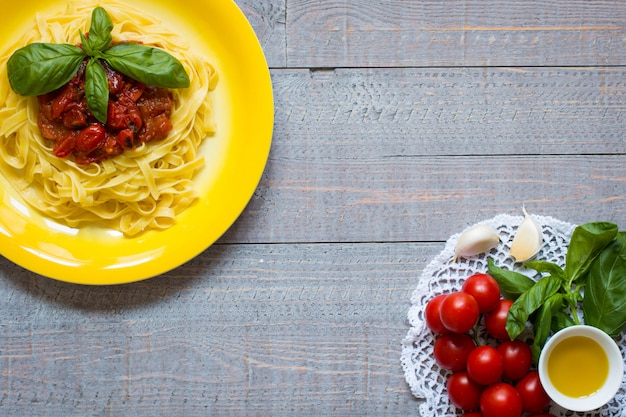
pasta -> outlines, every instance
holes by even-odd
[[[73,227],[96,223],[132,236],[150,229],[165,229],[175,224],[177,216],[197,199],[192,178],[204,163],[197,150],[205,138],[215,132],[212,110],[211,92],[217,84],[217,74],[207,59],[193,52],[183,39],[171,33],[157,20],[134,8],[112,0],[70,2],[65,10],[55,15],[38,15],[29,31],[16,43],[0,54],[0,166],[2,173],[30,205],[49,217]],[[148,142],[98,164],[78,165],[71,158],[61,159],[52,154],[52,143],[42,138],[37,125],[38,105],[36,97],[22,97],[11,90],[7,78],[6,63],[12,52],[21,47],[34,42],[80,44],[79,32],[88,33],[92,9],[98,6],[104,7],[115,24],[112,33],[114,41],[131,40],[166,50],[183,64],[191,81],[190,88],[173,90],[172,130],[165,140]]]

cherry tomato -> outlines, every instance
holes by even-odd
[[[74,148],[76,143],[76,134],[70,131],[66,134],[59,140],[55,144],[53,148],[53,154],[60,158],[64,158],[72,154]]]
[[[465,371],[452,373],[448,379],[446,387],[450,401],[456,407],[462,410],[473,410],[478,409],[480,402],[481,394],[483,387],[471,380]]]
[[[104,141],[106,137],[106,129],[101,123],[97,123],[89,126],[80,131],[77,136],[75,145],[75,149],[80,152],[87,153],[91,152],[98,148]]]
[[[489,334],[500,340],[511,340],[506,329],[506,322],[508,313],[513,301],[505,299],[500,299],[495,309],[490,312],[485,314],[484,318],[485,326]]]
[[[440,309],[442,301],[447,297],[447,294],[442,294],[434,297],[427,303],[424,312],[425,320],[426,324],[430,330],[437,334],[441,335],[451,333],[451,331],[445,327],[441,321],[440,314]]]
[[[460,291],[449,294],[442,302],[440,309],[440,315],[441,321],[445,327],[454,332],[459,333],[465,333],[472,329],[478,321],[479,317],[479,311],[478,304],[472,295]]]
[[[480,399],[480,409],[484,417],[521,417],[523,410],[522,400],[516,389],[510,384],[503,382],[499,382],[486,388],[483,392]]]
[[[122,148],[132,149],[134,145],[134,132],[130,129],[123,129],[116,135],[115,139],[118,146]]]
[[[441,367],[453,371],[459,371],[465,369],[468,355],[476,346],[475,342],[469,335],[461,333],[453,333],[441,336],[435,341],[434,348],[434,358]]]
[[[471,294],[476,300],[478,304],[480,313],[486,313],[495,309],[500,299],[500,287],[496,280],[488,274],[480,273],[476,273],[467,278],[462,287],[462,291]]]
[[[520,379],[529,372],[532,362],[532,353],[528,344],[520,340],[508,340],[501,343],[497,349],[502,357],[503,361],[503,378],[510,381],[515,381]]]
[[[482,413],[478,411],[473,411],[475,412],[471,412],[462,414],[462,417],[483,417]]]
[[[523,405],[523,411],[531,413],[539,413],[545,410],[549,405],[551,400],[545,391],[540,381],[539,376],[537,371],[531,371],[518,382],[515,387],[521,397]]]
[[[467,358],[467,372],[472,380],[482,385],[490,385],[500,380],[503,370],[503,361],[501,356],[497,349],[491,346],[478,346],[470,352]]]

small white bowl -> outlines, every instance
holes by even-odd
[[[538,370],[541,382],[546,392],[553,401],[564,408],[573,411],[590,411],[601,407],[612,399],[621,385],[624,372],[624,360],[617,344],[608,334],[597,328],[586,325],[574,325],[561,330],[552,336],[545,345],[540,355]],[[608,375],[605,382],[596,392],[584,397],[573,397],[565,395],[555,388],[548,375],[547,366],[551,355],[557,344],[567,338],[577,336],[586,336],[596,341],[606,353],[609,365]],[[584,379],[586,375],[580,375],[580,379]]]

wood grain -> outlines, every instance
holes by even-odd
[[[286,27],[286,0],[237,0],[236,3],[244,14],[254,31],[262,48],[269,67],[278,68],[282,68],[286,67],[286,37],[285,33]]]
[[[261,241],[288,242],[441,241],[471,224],[504,213],[521,213],[522,205],[535,214],[547,215],[574,223],[603,220],[626,224],[625,196],[626,182],[626,169],[622,155],[488,157],[482,156],[395,156],[367,159],[345,157],[340,160],[271,160],[267,176],[262,182],[246,213],[226,235],[222,242],[254,242]]]
[[[537,0],[519,2],[503,0],[487,2],[473,2],[464,0],[442,1],[406,1],[332,0],[328,1],[304,0],[290,0],[287,18],[287,58],[289,67],[454,67],[623,65],[626,58],[622,52],[626,41],[626,11],[615,1],[589,1],[579,0],[547,3]]]
[[[276,100],[273,158],[300,160],[347,160],[400,156],[501,155],[598,154],[626,152],[622,129],[626,116],[626,69],[622,68],[491,68],[417,69],[413,68],[343,69],[324,71],[294,70],[272,70],[272,77]]]
[[[191,262],[159,278],[125,286],[83,287],[52,281],[10,266],[7,260],[0,260],[0,294],[4,319],[0,328],[2,351],[0,358],[2,394],[0,407],[4,415],[23,415],[19,411],[28,409],[31,416],[58,415],[129,416],[128,410],[136,410],[137,415],[167,416],[246,415],[292,416],[296,414],[327,415],[407,415],[417,404],[407,390],[399,365],[400,344],[407,330],[405,323],[408,301],[426,262],[442,249],[439,245],[405,244],[313,245],[216,245]]]

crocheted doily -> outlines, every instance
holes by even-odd
[[[407,382],[414,396],[424,400],[419,406],[420,417],[428,417],[456,416],[462,413],[449,402],[445,387],[449,371],[442,369],[433,358],[434,334],[425,326],[423,311],[427,302],[438,294],[449,293],[460,289],[465,279],[474,273],[487,271],[487,258],[493,257],[497,265],[507,269],[514,270],[536,279],[536,272],[515,263],[508,255],[511,241],[523,217],[501,214],[491,219],[479,223],[491,226],[499,233],[501,240],[499,246],[488,253],[469,258],[463,258],[451,263],[457,240],[461,233],[452,236],[446,243],[444,250],[427,265],[411,298],[411,306],[408,312],[408,319],[411,327],[402,343],[401,362]],[[575,226],[549,217],[533,215],[543,229],[544,243],[536,258],[564,265],[568,243]],[[603,407],[592,412],[580,413],[565,410],[553,403],[549,410],[555,417],[570,416],[617,416],[626,417],[626,378],[623,377],[621,387],[613,400]],[[625,334],[623,333],[616,339],[623,354],[626,358]],[[479,326],[479,334],[486,337],[486,331]]]

